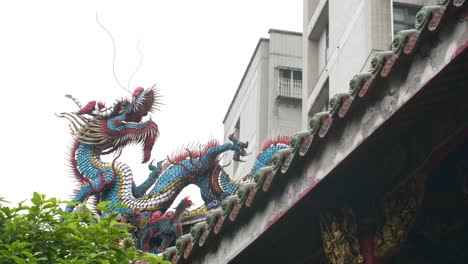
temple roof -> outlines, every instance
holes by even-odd
[[[310,155],[316,144],[327,145],[327,135],[335,129],[348,129],[347,125],[336,125],[340,123],[346,123],[348,115],[355,109],[376,99],[369,95],[374,90],[390,86],[381,84],[387,82],[396,68],[409,67],[415,59],[417,52],[431,47],[428,43],[441,37],[439,34],[442,30],[449,29],[461,21],[465,24],[468,19],[468,8],[465,0],[441,0],[438,5],[423,7],[417,14],[414,29],[402,31],[395,35],[390,50],[379,52],[372,60],[370,70],[356,74],[350,81],[349,93],[342,93],[334,95],[329,102],[329,111],[317,113],[309,120],[309,129],[298,133],[291,137],[291,148],[281,150],[276,154],[273,164],[260,169],[255,175],[255,182],[247,184],[240,188],[237,194],[226,198],[223,202],[221,207],[213,210],[199,212],[207,217],[201,223],[196,214],[192,216],[193,223],[198,222],[191,229],[190,233],[178,238],[175,246],[169,248],[163,253],[164,258],[173,262],[190,262],[192,257],[204,247],[209,247],[214,241],[218,241],[219,236],[223,236],[223,230],[236,228],[235,226],[252,221],[252,210],[257,210],[266,204],[270,198],[269,191],[273,188],[286,188],[279,185],[279,179],[294,176],[295,167],[319,158],[317,155]],[[467,40],[461,38],[462,42],[448,60],[452,60],[467,49]],[[319,188],[317,184],[320,180],[316,180],[306,192]],[[466,31],[460,34],[466,38]],[[276,218],[276,220],[284,214],[284,212]]]

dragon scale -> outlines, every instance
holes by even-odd
[[[70,153],[70,166],[79,184],[72,202],[84,202],[91,196],[95,196],[96,202],[109,201],[111,209],[120,213],[121,220],[137,218],[153,215],[159,216],[166,211],[183,188],[190,184],[196,184],[199,188],[205,204],[213,203],[218,205],[227,196],[235,194],[242,185],[253,180],[253,176],[260,168],[270,164],[273,156],[278,150],[289,147],[289,137],[280,137],[267,141],[262,148],[249,174],[238,181],[233,181],[220,165],[220,158],[224,152],[232,152],[234,162],[241,161],[241,157],[248,155],[245,150],[249,144],[240,141],[231,134],[228,138],[230,142],[221,144],[213,139],[206,144],[188,148],[156,164],[149,163],[149,174],[143,183],[138,186],[134,182],[131,168],[123,162],[117,161],[124,147],[130,144],[142,145],[143,163],[150,161],[153,146],[159,134],[158,126],[150,119],[145,121],[141,120],[159,106],[158,93],[154,88],[146,89],[139,87],[133,92],[131,99],[121,99],[108,108],[102,102],[90,101],[84,106],[74,97],[66,95],[77,104],[79,110],[72,113],[62,113],[57,116],[68,119],[74,140]],[[162,249],[147,245],[149,241],[141,241],[140,245],[154,252]],[[113,162],[103,162],[101,155],[114,154]],[[141,226],[141,230],[152,230],[152,227]],[[73,206],[69,205],[66,210],[73,211]],[[166,223],[173,226],[173,219]],[[153,236],[146,234],[146,238]]]

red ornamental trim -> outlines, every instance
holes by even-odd
[[[273,180],[273,174],[270,170],[269,172],[266,172],[264,178],[265,176],[264,182],[262,188],[262,189],[264,192],[268,191],[269,188]]]
[[[367,92],[370,87],[372,86],[374,79],[373,75],[372,77],[366,77],[364,78],[365,82],[363,86],[359,92],[359,97],[363,97]]]
[[[322,138],[326,135],[333,122],[333,117],[328,117],[323,123],[319,131],[319,137]]]
[[[432,11],[432,18],[428,26],[428,29],[431,31],[435,30],[439,24],[442,18],[445,11],[445,7],[442,7],[442,6],[437,9]]]
[[[349,96],[343,103],[338,113],[338,116],[341,118],[343,118],[347,113],[354,99],[350,96]]]
[[[281,135],[274,138],[270,138],[265,141],[260,149],[260,150],[256,157],[258,158],[265,150],[273,145],[282,144],[287,145],[285,146],[290,146],[290,138],[289,136],[285,136]]]
[[[229,217],[230,221],[235,221],[235,219],[236,219],[241,208],[241,205],[238,203],[236,203],[233,207],[230,214],[229,213]]]
[[[250,207],[254,199],[256,193],[255,188],[251,188],[250,187],[248,196],[245,202],[245,206],[248,207]]]
[[[386,57],[386,61],[384,66],[380,74],[382,78],[383,77],[387,77],[390,73],[393,66],[394,65],[397,58],[397,56],[395,55],[390,55]]]
[[[309,136],[304,136],[302,144],[299,150],[299,152],[300,156],[304,156],[307,152],[313,140],[313,135],[307,135]]]
[[[192,243],[190,239],[188,239],[186,243],[187,243],[186,246],[185,251],[184,249],[184,253],[183,255],[185,259],[189,259],[188,258],[190,255],[192,248],[193,248]]]
[[[215,226],[214,228],[214,232],[216,235],[219,234],[220,231],[225,219],[224,218],[222,215],[218,217],[218,221],[217,221]]]
[[[214,147],[219,146],[219,142],[216,140],[209,140],[204,146],[203,144],[203,148],[201,151],[198,149],[192,146],[191,147],[183,148],[180,150],[176,152],[171,154],[170,159],[173,163],[179,163],[184,160],[188,158],[197,158],[204,155],[208,149]],[[163,171],[165,170],[173,164],[170,163],[164,163],[161,170]]]
[[[411,33],[408,35],[406,45],[405,45],[403,50],[404,54],[411,54],[415,47],[420,34],[419,32],[413,32],[415,33]]]
[[[206,145],[205,143],[205,145],[201,151],[200,151],[199,155],[200,157],[205,155],[208,150],[215,147],[220,145],[219,141],[215,139],[211,139],[211,141],[210,139]]]
[[[203,228],[202,235],[201,233],[199,241],[198,243],[200,247],[202,247],[206,240],[208,236],[208,232],[207,232],[206,228]]]

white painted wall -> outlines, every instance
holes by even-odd
[[[271,136],[281,134],[290,135],[300,131],[301,110],[302,106],[300,100],[295,100],[286,103],[277,101],[278,89],[278,66],[297,68],[302,68],[302,36],[296,33],[278,30],[269,30],[270,40],[262,40],[252,58],[251,62],[239,87],[237,94],[234,98],[231,107],[226,116],[224,124],[224,135],[226,143],[228,135],[233,131],[238,120],[240,120],[240,140],[249,142],[248,152],[252,152],[251,156],[243,158],[246,162],[228,166],[226,170],[234,179],[238,179],[248,174],[253,165],[256,156],[265,139]],[[222,163],[227,164],[232,157],[230,153]],[[233,167],[237,167],[235,173]]]
[[[260,118],[259,109],[261,105],[261,98],[259,98],[260,93],[262,70],[262,64],[266,62],[262,59],[262,54],[267,53],[269,44],[267,40],[260,40],[253,55],[249,66],[246,70],[244,77],[238,88],[237,93],[231,104],[231,108],[227,114],[224,123],[224,142],[229,142],[228,137],[235,129],[237,122],[240,121],[239,139],[244,142],[249,141],[249,151],[258,144],[256,141],[256,136],[259,131],[259,123],[257,122]],[[225,168],[226,172],[230,175],[236,175],[245,168],[245,163],[241,163],[237,164],[237,173],[234,172],[233,161],[231,165]],[[228,153],[223,161],[226,165],[232,158],[232,153]]]
[[[311,10],[311,6],[316,7],[314,15],[304,11],[304,19],[309,19],[304,23],[303,49],[305,53],[303,64],[304,72],[304,86],[308,88],[309,92],[303,91],[303,102],[302,127],[306,129],[308,119],[315,113],[310,109],[323,109],[323,105],[316,105],[326,102],[323,97],[328,96],[320,91],[328,79],[329,99],[335,94],[349,91],[349,82],[355,74],[367,70],[371,60],[375,53],[389,48],[392,38],[392,33],[391,0],[319,0],[304,0],[304,9]],[[323,25],[328,22],[329,35],[329,58],[326,63],[324,59],[325,47],[325,37]],[[419,0],[425,4],[432,0]],[[407,1],[402,0],[398,2],[415,2],[416,0]],[[325,7],[320,9],[321,5]]]
[[[348,1],[330,1],[329,9],[330,13],[330,56],[336,58],[331,60],[328,66],[329,78],[329,99],[335,94],[349,91],[349,82],[355,74],[359,73],[370,54],[372,50],[372,37],[370,20],[371,14],[371,6],[366,4],[366,0],[352,0],[352,5],[343,7],[344,2],[348,4]],[[352,7],[354,7],[354,13],[350,11]]]
[[[277,131],[272,130],[269,136],[279,135],[277,134],[286,135],[293,135],[301,130],[301,119],[302,105],[300,101],[293,101],[277,100],[275,110],[276,108],[277,124],[278,128]]]
[[[279,72],[278,67],[281,66],[302,69],[302,35],[280,33],[270,30],[269,70],[269,71],[269,80],[268,115],[268,131],[266,136],[260,139],[260,143],[261,145],[266,138],[281,134],[284,135],[290,135],[300,131],[300,125],[302,105],[300,101],[295,101],[286,103],[281,101],[277,97],[279,93],[278,83],[279,77]]]

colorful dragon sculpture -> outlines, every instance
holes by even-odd
[[[192,202],[187,197],[180,200],[174,211],[169,211],[164,214],[159,211],[152,212],[150,216],[148,211],[136,211],[125,219],[128,223],[132,224],[135,228],[133,232],[135,235],[135,243],[136,247],[148,252],[156,253],[164,251],[172,242],[176,238],[182,235],[182,229],[181,225],[175,223],[179,218],[181,214],[184,210],[192,205]],[[161,240],[159,244],[151,243],[151,239],[152,239],[157,237]]]
[[[141,144],[143,155],[142,163],[147,163],[151,158],[151,151],[159,133],[158,126],[150,119],[146,121],[141,120],[159,106],[159,93],[155,88],[145,89],[138,87],[134,91],[131,99],[121,99],[107,109],[104,103],[92,101],[83,106],[76,98],[66,95],[77,104],[79,109],[72,113],[62,113],[57,116],[69,119],[71,132],[74,138],[69,157],[71,168],[78,182],[78,187],[72,200],[74,202],[84,202],[91,196],[95,196],[95,201],[108,201],[112,210],[118,211],[121,219],[127,219],[136,212],[146,212],[149,223],[152,215],[163,215],[183,188],[191,183],[199,186],[203,200],[207,205],[220,200],[229,195],[233,195],[244,184],[252,180],[252,176],[259,169],[269,164],[273,156],[278,150],[289,147],[289,137],[280,137],[267,141],[262,148],[250,173],[238,181],[232,180],[220,165],[220,158],[223,153],[233,151],[233,161],[240,162],[242,156],[247,156],[246,149],[249,144],[240,141],[232,135],[228,136],[230,141],[222,145],[214,139],[204,145],[188,148],[154,165],[152,163],[148,165],[150,172],[146,180],[139,187],[134,183],[132,172],[127,164],[117,161],[124,147],[130,144]],[[145,244],[145,232],[136,232],[139,247],[146,250],[157,251],[158,246]],[[104,162],[100,156],[111,153],[116,154],[112,162]],[[159,246],[159,250],[165,249],[171,241],[166,240]],[[147,231],[154,236],[153,228],[150,224]],[[67,210],[72,211],[74,206],[68,206]],[[174,221],[166,221],[168,225]]]

